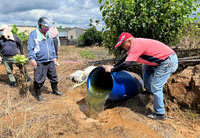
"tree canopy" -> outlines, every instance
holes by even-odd
[[[79,41],[85,43],[83,44],[89,46],[94,45],[101,45],[102,41],[102,32],[97,30],[95,24],[94,26],[94,22],[91,18],[90,21],[90,25],[89,23],[90,28],[86,30],[87,31],[78,38]],[[98,20],[96,20],[95,23],[97,25],[101,22]]]
[[[113,48],[118,39],[118,36],[123,32],[127,32],[131,33],[135,37],[139,37],[150,38],[154,39],[159,40],[167,44],[175,44],[179,38],[181,38],[180,34],[184,29],[188,23],[194,22],[198,20],[199,13],[197,11],[197,16],[193,15],[197,10],[199,6],[198,0],[107,0],[101,1],[103,0],[98,0],[101,5],[100,10],[102,12],[103,20],[105,23],[105,28],[103,29],[104,43],[103,41],[104,46],[108,48],[111,52],[117,54],[118,52]]]

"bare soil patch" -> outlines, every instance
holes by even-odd
[[[44,101],[38,102],[31,93],[27,93],[24,97],[20,96],[18,88],[10,88],[7,76],[3,65],[0,65],[0,106],[0,137],[4,138],[11,137],[114,137],[112,138],[121,137],[185,137],[191,137],[200,138],[200,118],[198,113],[187,110],[182,110],[183,107],[194,107],[197,103],[197,108],[193,108],[199,111],[199,92],[200,88],[199,83],[199,65],[194,67],[190,67],[178,74],[173,75],[170,79],[166,88],[165,96],[166,110],[169,117],[166,121],[158,121],[149,119],[145,116],[152,110],[153,96],[145,96],[140,94],[133,98],[125,101],[117,102],[108,102],[105,107],[105,110],[98,115],[97,119],[88,118],[81,108],[80,104],[84,104],[84,98],[87,92],[86,83],[75,89],[71,89],[75,83],[68,79],[69,75],[77,70],[87,67],[87,61],[112,58],[102,47],[91,47],[77,48],[74,46],[59,47],[59,62],[61,66],[56,66],[59,79],[59,90],[65,93],[63,96],[56,96],[52,94],[49,80],[47,79],[42,89]],[[86,59],[78,54],[80,50],[90,51],[98,56],[94,59]],[[33,80],[33,70],[29,64],[28,69],[31,77]],[[100,53],[99,55],[94,53]]]

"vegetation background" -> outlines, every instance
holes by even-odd
[[[200,13],[198,11],[200,6],[198,0],[145,0],[139,1],[141,0],[98,0],[101,5],[100,10],[102,13],[104,23],[105,21],[105,26],[103,30],[103,34],[104,38],[103,45],[112,53],[116,55],[124,51],[120,49],[114,49],[114,45],[116,44],[118,37],[122,32],[127,32],[131,33],[135,37],[139,37],[150,38],[158,40],[163,42],[168,45],[173,46],[178,45],[182,47],[179,43],[181,39],[185,36],[189,37],[197,36],[199,40],[199,17]]]

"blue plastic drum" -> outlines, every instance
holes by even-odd
[[[127,71],[123,71],[111,73],[105,72],[104,68],[100,66],[96,68],[89,74],[87,81],[87,91],[89,95],[97,97],[99,96],[99,97],[107,95],[109,95],[108,99],[117,101],[131,98],[139,93],[143,88],[143,82],[142,80],[137,74],[128,72]]]

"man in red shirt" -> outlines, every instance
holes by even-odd
[[[170,47],[159,41],[151,39],[139,38],[134,38],[130,33],[124,32],[119,36],[119,40],[118,42],[115,46],[116,48],[121,46],[124,49],[128,51],[126,56],[113,67],[111,66],[104,66],[106,72],[115,72],[120,71],[130,66],[131,62],[135,61],[143,64],[142,68],[143,76],[144,83],[146,91],[149,92],[153,93],[154,97],[154,113],[147,116],[152,119],[154,119],[165,120],[166,118],[164,105],[163,98],[163,87],[172,73],[175,72],[178,67],[178,58],[176,54]]]

